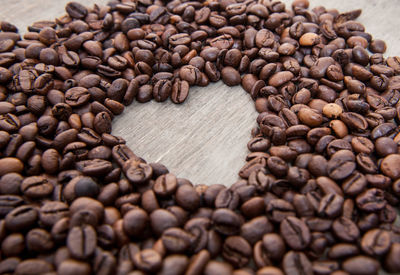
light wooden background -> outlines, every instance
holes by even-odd
[[[248,151],[246,145],[250,137],[250,130],[256,125],[255,120],[257,116],[253,103],[249,96],[239,87],[229,88],[220,82],[204,88],[195,87],[191,89],[188,100],[182,105],[177,106],[168,101],[164,103],[151,102],[146,104],[134,103],[125,110],[124,114],[115,119],[113,127],[113,134],[122,136],[136,153],[144,158],[149,162],[161,162],[180,177],[189,178],[194,184],[209,184],[218,183],[230,185],[238,179],[237,173],[244,163],[244,159]],[[311,8],[322,4],[328,8],[336,8],[340,11],[362,8],[363,12],[359,20],[366,26],[366,30],[376,38],[384,39],[388,45],[387,55],[400,55],[400,0],[339,0],[333,1],[311,0]],[[64,7],[68,0],[0,0],[0,20],[5,20],[15,23],[23,33],[30,23],[38,20],[53,19],[65,13]],[[108,0],[77,0],[83,4],[90,5],[94,3],[105,4]],[[291,1],[283,1],[290,5]]]

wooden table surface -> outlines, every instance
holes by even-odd
[[[219,82],[203,88],[193,87],[187,100],[183,105],[174,105],[169,101],[162,103],[151,102],[144,104],[134,103],[126,109],[124,113],[115,119],[113,126],[113,134],[119,135],[125,138],[129,146],[140,156],[150,162],[160,162],[166,165],[169,169],[180,177],[189,178],[194,184],[208,184],[219,183],[227,185],[233,184],[238,178],[237,173],[244,163],[244,159],[248,151],[246,145],[250,138],[250,131],[256,124],[255,119],[257,115],[252,101],[247,93],[240,87],[230,88]],[[322,4],[329,8],[336,8],[340,11],[348,11],[354,9],[362,8],[363,12],[359,19],[365,26],[367,32],[371,33],[373,37],[385,40],[388,46],[387,55],[400,55],[400,0],[339,0],[333,1],[311,0],[311,8]],[[27,26],[34,21],[53,19],[65,13],[64,7],[68,0],[1,0],[0,20],[6,20],[12,22],[18,26],[21,32],[25,32]],[[76,0],[89,6],[94,3],[105,4],[108,0]],[[292,1],[283,1],[289,5]]]

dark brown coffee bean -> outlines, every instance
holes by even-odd
[[[161,269],[158,273],[162,275],[183,274],[184,273],[189,264],[189,260],[187,256],[183,255],[171,255],[166,257],[163,261]]]
[[[284,72],[280,72],[276,73],[270,77],[268,84],[271,86],[275,87],[279,87],[291,80],[292,80],[294,76],[293,73],[292,73],[288,71],[282,71]]]
[[[46,230],[38,228],[34,229],[30,230],[26,236],[26,241],[27,249],[30,251],[35,252],[39,252],[48,251],[54,248],[54,243],[50,234]]]
[[[93,254],[96,247],[96,232],[90,225],[86,225],[82,227],[73,227],[70,231],[67,238],[67,244],[69,251],[74,258],[85,260]]]
[[[215,224],[216,228],[215,229],[220,233],[226,235],[233,235],[237,233],[240,228],[241,223],[242,223],[239,216],[234,212],[231,210],[222,208],[214,211],[213,216],[212,214],[212,219]]]
[[[200,203],[200,198],[199,196],[193,187],[189,185],[181,185],[177,190],[175,194],[177,204],[183,208],[190,211],[197,209]]]
[[[76,274],[89,275],[90,273],[91,268],[89,264],[84,262],[71,259],[67,259],[63,261],[62,261],[58,267],[57,272],[62,275],[69,275]]]
[[[109,161],[98,159],[94,159],[92,160],[86,160],[78,162],[75,165],[76,169],[88,176],[97,176],[104,175],[108,173],[113,169],[112,165]]]
[[[151,226],[153,230],[157,235],[161,235],[163,231],[169,228],[173,227],[177,227],[179,224],[177,218],[170,212],[166,210],[163,209],[159,209],[154,211],[150,214],[150,218]]]
[[[208,262],[204,269],[204,274],[206,275],[219,274],[224,275],[233,274],[233,268],[230,264],[213,260],[212,260]]]
[[[254,218],[243,224],[240,230],[240,232],[241,236],[245,238],[249,243],[253,245],[260,239],[261,239],[264,234],[270,233],[274,230],[273,229],[272,225],[265,216],[261,216]]]
[[[25,247],[25,240],[24,235],[23,235],[19,233],[11,233],[13,234],[9,234],[7,237],[6,236],[2,242],[1,247],[2,251],[6,257],[13,257],[17,256],[24,251]]]
[[[18,265],[21,261],[21,259],[14,257],[9,257],[11,258],[4,259],[4,260],[0,262],[0,272],[5,273],[13,273]]]
[[[353,154],[350,151],[346,150],[341,150],[332,155],[332,156],[328,163],[327,170],[328,170],[328,174],[331,178],[336,180],[340,179],[344,179],[352,173],[356,167],[355,159]]]
[[[82,210],[88,210],[92,212],[96,215],[98,220],[102,220],[103,218],[104,212],[104,208],[102,204],[98,201],[91,198],[85,197],[82,197],[75,199],[70,206],[70,216],[72,216],[76,213],[81,211]]]
[[[377,274],[380,267],[380,265],[378,261],[372,258],[365,256],[355,256],[344,261],[343,264],[343,269],[346,271],[350,274],[368,274],[366,275],[373,274]]]
[[[26,230],[28,229],[36,223],[38,216],[38,211],[32,206],[27,205],[23,205],[16,208],[10,212],[9,212],[5,218],[5,225],[8,230],[13,231],[17,231]]]
[[[200,217],[191,219],[185,224],[184,229],[193,236],[191,241],[190,250],[194,252],[194,253],[198,252],[204,248],[208,245],[207,243],[210,233],[207,231],[209,230],[211,221],[209,219],[212,213],[208,213],[205,217]],[[220,239],[216,241],[220,242]]]
[[[288,251],[290,252],[286,253],[283,259],[283,270],[284,270],[286,274],[313,274],[312,264],[311,263],[305,254],[302,252]]]
[[[282,222],[285,218],[291,216],[295,216],[295,210],[293,206],[288,202],[284,200],[280,199],[272,199],[267,205],[266,210],[268,218],[273,221],[278,223]]]
[[[224,67],[221,72],[221,75],[223,80],[226,85],[230,86],[234,86],[240,84],[241,80],[239,72],[232,67],[227,66],[229,67]]]
[[[395,243],[393,244],[392,244],[389,252],[386,257],[385,262],[385,267],[388,271],[393,272],[399,272],[400,268],[399,267],[398,261],[397,263],[396,258],[398,255],[400,246],[396,243]]]
[[[146,228],[148,224],[149,220],[149,218],[146,212],[141,209],[133,209],[124,215],[123,222],[123,226],[126,233],[131,236],[140,236]]]
[[[153,184],[153,189],[156,194],[161,197],[166,197],[171,195],[174,194],[178,186],[177,184],[177,180],[175,176],[175,175],[168,173],[169,174],[165,174],[158,177],[154,185]]]
[[[145,272],[155,272],[161,268],[162,263],[162,259],[161,257],[155,250],[151,249],[145,249],[140,252],[136,253],[133,258],[133,261],[135,265],[136,266],[141,270]]]
[[[308,228],[305,223],[298,219],[294,217],[286,217],[282,222],[280,226],[280,230],[281,234],[290,248],[297,250],[305,249],[311,241],[311,237],[310,232]]]
[[[366,190],[362,193],[357,196],[356,200],[357,206],[361,209],[365,211],[372,212],[378,211],[384,208],[385,207],[387,202],[385,198],[384,199],[384,194],[382,190],[376,188],[372,188]]]
[[[191,65],[185,65],[187,66],[183,66],[179,71],[179,75],[182,80],[186,80],[189,84],[190,85],[194,85],[199,83],[201,79],[201,75],[199,70],[195,67]]]
[[[10,212],[16,207],[21,205],[23,202],[22,198],[20,196],[14,195],[1,195],[0,198],[0,212],[1,216],[5,216]]]
[[[361,247],[364,252],[371,256],[377,256],[385,254],[390,248],[391,240],[391,238],[389,232],[384,230],[376,229],[372,229],[365,233],[361,241]]]
[[[348,242],[352,242],[356,240],[359,236],[360,233],[358,228],[357,228],[356,224],[349,219],[345,217],[341,217],[339,218],[338,218],[333,222],[332,227],[333,231],[338,238],[344,241]]]
[[[51,226],[53,225],[59,220],[65,217],[68,217],[69,213],[69,209],[67,204],[60,202],[55,202],[50,201],[48,202],[47,202],[40,208],[39,213],[39,218],[42,223],[47,226]]]
[[[155,85],[153,89],[153,96],[156,101],[161,102],[165,101],[170,95],[171,94],[172,86],[171,82],[168,80],[159,80]]]
[[[138,162],[132,159],[132,160],[125,163],[123,168],[125,174],[129,181],[135,184],[140,184],[144,183],[149,179],[151,178],[152,174],[152,169],[150,165],[144,163]]]
[[[205,250],[201,250],[200,252],[193,256],[192,257],[191,261],[186,271],[186,273],[191,275],[194,274],[198,274],[198,273],[203,271],[205,266],[210,259],[210,252],[204,249]]]
[[[21,261],[17,266],[14,273],[19,275],[28,274],[41,274],[50,273],[54,271],[53,266],[49,263],[44,260],[40,259],[29,259],[27,260]]]
[[[20,120],[15,115],[8,113],[4,115],[0,115],[0,128],[5,131],[10,132],[11,132],[15,131],[19,129],[21,125]]]
[[[380,168],[383,174],[393,179],[394,180],[399,178],[400,174],[400,167],[398,163],[399,157],[399,155],[397,154],[391,154],[387,156],[386,156],[381,163]]]
[[[24,169],[24,165],[19,159],[12,157],[7,157],[9,158],[4,158],[0,159],[0,176],[2,176],[8,173],[10,173],[14,172],[19,173]]]
[[[69,15],[74,18],[81,19],[82,19],[86,16],[87,12],[87,9],[82,5],[76,2],[71,2],[66,6],[66,10]]]
[[[332,259],[336,259],[354,256],[359,254],[359,250],[357,246],[353,244],[343,243],[339,243],[334,245],[333,245],[329,251],[328,256],[328,257]]]
[[[342,208],[344,200],[342,196],[335,194],[331,193],[326,195],[321,199],[320,204],[318,210],[319,215],[323,217],[333,218],[339,216],[342,212]]]
[[[76,87],[69,89],[65,94],[65,99],[66,103],[73,107],[75,107],[83,105],[89,101],[90,97],[88,90],[82,87]]]
[[[229,262],[234,266],[238,267],[242,267],[246,265],[249,261],[252,251],[250,246],[248,242],[243,238],[239,236],[230,236],[225,240],[222,251],[222,256]]]
[[[239,195],[235,192],[229,189],[222,189],[218,194],[215,199],[215,207],[218,208],[223,208],[236,209],[239,204]]]
[[[163,232],[161,239],[164,246],[166,250],[172,253],[183,253],[188,250],[191,244],[192,240],[192,235],[187,232],[179,228],[174,227],[168,229]]]

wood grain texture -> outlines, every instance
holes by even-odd
[[[256,125],[255,120],[257,114],[254,109],[254,105],[248,94],[240,87],[229,88],[219,81],[204,88],[196,87],[191,88],[188,100],[182,105],[175,105],[170,102],[160,103],[152,102],[145,104],[134,103],[125,110],[124,114],[115,119],[113,127],[113,134],[119,135],[125,138],[129,146],[140,156],[150,162],[161,162],[180,177],[185,177],[197,184],[206,184],[221,183],[229,186],[238,179],[237,172],[244,163],[244,159],[248,151],[246,145],[250,137],[250,130]],[[399,45],[400,29],[400,0],[339,0],[333,1],[311,0],[311,7],[322,5],[344,11],[361,8],[363,12],[359,19],[366,27],[366,31],[372,34],[374,38],[384,39],[387,43],[388,47],[386,55],[400,55]],[[29,24],[38,20],[51,20],[65,13],[64,7],[68,0],[0,0],[2,7],[0,11],[0,20],[5,20],[15,23],[23,33]],[[83,4],[90,5],[94,3],[105,4],[108,0],[77,0]],[[283,1],[290,7],[291,1]]]

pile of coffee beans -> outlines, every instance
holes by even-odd
[[[114,0],[104,7],[87,8],[73,1],[66,6],[67,14],[53,21],[42,21],[31,24],[22,39],[16,27],[7,21],[0,24],[0,274],[122,275],[165,274],[243,275],[376,274],[382,270],[400,274],[400,227],[395,225],[400,197],[400,57],[383,57],[386,47],[385,42],[373,38],[356,19],[361,10],[342,13],[322,7],[309,8],[308,0],[295,0],[289,10],[282,2],[267,0],[208,0],[204,1]],[[162,164],[145,162],[126,146],[123,139],[111,134],[113,118],[134,100],[183,103],[193,85],[205,86],[220,79],[229,86],[241,84],[254,100],[259,115],[248,146],[247,164],[238,172],[241,179],[229,187],[218,184],[194,185],[188,180],[176,177]]]

